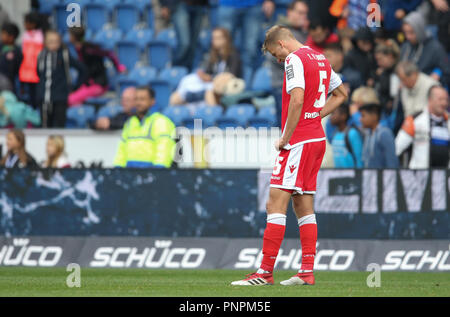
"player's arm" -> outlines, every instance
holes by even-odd
[[[289,143],[290,139],[292,136],[299,121],[302,110],[304,99],[305,82],[303,64],[299,57],[294,54],[289,54],[285,61],[286,91],[291,96],[285,125],[282,136],[275,145],[276,149],[280,150]]]
[[[299,121],[302,110],[304,98],[304,89],[298,87],[292,89],[290,93],[291,97],[287,115],[286,124],[283,135],[280,140],[278,147],[280,149],[289,143],[289,141],[292,136]]]
[[[332,69],[331,74],[329,88],[329,92],[331,92],[331,96],[327,100],[323,108],[321,109],[320,114],[321,118],[325,117],[332,112],[348,99],[347,91],[340,78]]]

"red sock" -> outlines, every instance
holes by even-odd
[[[299,227],[302,252],[302,256],[301,271],[313,271],[315,254],[316,254],[317,232],[317,225],[315,219],[315,215],[309,215],[299,219],[300,227]]]
[[[284,237],[285,231],[285,217],[284,220],[284,224],[277,224],[269,222],[267,223],[266,228],[264,232],[263,243],[263,257],[260,268],[265,271],[273,272],[274,267],[277,255]]]

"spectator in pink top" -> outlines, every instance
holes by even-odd
[[[29,98],[29,102],[36,110],[38,107],[36,96],[36,91],[37,83],[39,83],[39,78],[37,72],[37,62],[38,56],[44,45],[44,35],[40,27],[40,16],[34,12],[26,15],[24,21],[25,28],[26,30],[23,36],[22,47],[23,60],[19,69],[19,79],[22,84],[22,88],[26,88],[28,90]]]
[[[104,65],[104,58],[107,57],[112,61],[116,69],[120,72],[127,71],[124,65],[120,64],[116,56],[113,52],[102,49],[101,47],[95,44],[84,41],[85,31],[83,27],[74,27],[69,29],[71,43],[74,45],[80,60],[85,66],[88,74],[87,81],[78,89],[69,95],[69,106],[79,105],[84,103],[86,99],[103,95],[108,89],[108,79],[106,69]]]

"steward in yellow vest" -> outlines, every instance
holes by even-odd
[[[121,138],[116,156],[113,164],[118,167],[145,168],[153,167],[168,168],[171,166],[175,152],[175,143],[176,129],[174,124],[169,118],[158,112],[151,113],[149,110],[155,103],[155,95],[153,90],[149,87],[138,87],[136,90],[136,115],[130,117],[124,125]]]

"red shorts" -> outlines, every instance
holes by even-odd
[[[319,141],[317,142],[311,142],[302,144],[288,150],[282,149],[277,157],[271,178],[270,187],[280,188],[293,194],[315,194],[316,190],[316,185],[317,175],[323,160],[326,148],[326,141]]]

